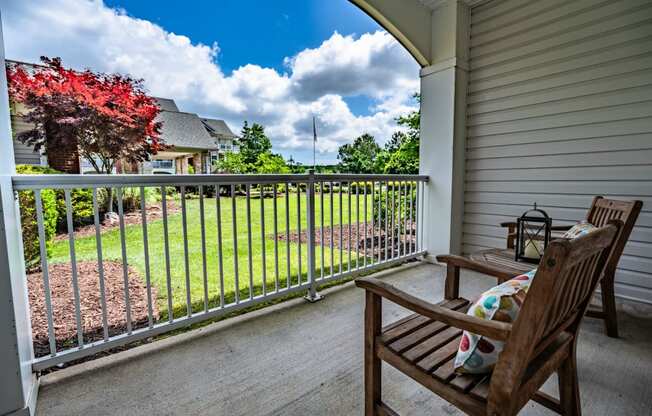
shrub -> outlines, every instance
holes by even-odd
[[[79,188],[71,190],[71,198],[73,222],[74,227],[86,225],[93,223],[93,214],[92,189]],[[56,231],[61,232],[67,232],[67,216],[65,198],[65,192],[62,188],[54,190],[56,197],[56,207],[58,212],[58,216],[56,224]],[[63,174],[60,171],[47,167],[27,165],[17,165],[16,169],[18,174]],[[100,211],[102,215],[106,205],[105,200],[106,190],[98,190],[98,204]]]
[[[122,189],[122,197],[123,211],[127,213],[135,211],[140,211],[141,207],[141,194],[140,187],[126,187]],[[156,203],[162,201],[161,191],[159,187],[144,187],[145,203],[150,204]],[[166,198],[169,200],[175,197],[177,190],[173,187],[168,186],[166,189]],[[114,198],[117,204],[116,192],[114,190]]]
[[[56,170],[48,167],[39,166],[31,165],[16,165],[16,172],[19,174],[62,174],[62,172]]]
[[[177,188],[173,186],[168,186],[166,187],[165,188],[166,198],[169,199],[177,199],[179,196],[179,192]],[[160,188],[156,188],[156,195],[158,199],[157,198],[158,201],[162,200],[162,196],[160,190]]]
[[[94,220],[93,214],[92,189],[85,189],[79,188],[71,190],[71,199],[73,226],[76,227],[91,224]],[[67,215],[65,197],[65,191],[61,189],[56,189],[57,202],[57,207],[59,214],[57,228],[57,232],[67,232]],[[104,201],[105,190],[98,190],[98,207],[101,215],[104,211],[105,204]]]
[[[397,187],[393,190],[391,181],[388,186],[381,191],[374,194],[374,206],[377,207],[380,199],[380,220],[384,223],[386,216],[394,213],[394,219],[396,227],[400,229],[405,224],[405,220],[410,218],[410,201],[412,204],[412,220],[416,220],[417,201],[416,200],[416,190],[413,185],[411,192],[406,192],[405,187],[402,183],[400,193],[398,189],[398,182],[394,184]],[[394,202],[392,211],[392,196]],[[390,217],[388,223],[392,223]]]
[[[35,196],[33,191],[18,191],[18,199],[20,210],[23,246],[26,268],[31,269],[37,267],[40,261],[40,249],[37,218],[36,211]],[[56,228],[59,215],[58,213],[56,195],[55,191],[47,189],[41,191],[42,209],[43,213],[46,248],[49,254],[52,239],[56,232]],[[45,167],[26,165],[16,165],[16,171],[20,174],[42,174],[59,173],[58,171]]]
[[[358,190],[361,195],[364,193],[366,186],[367,193],[370,194],[372,186],[372,182],[367,182],[362,181],[358,182],[353,182],[349,183],[349,187],[350,187],[352,193],[355,194]]]
[[[19,191],[18,196],[20,211],[24,254],[26,267],[30,269],[37,267],[40,261],[40,249],[37,218],[34,191]],[[51,190],[42,190],[41,195],[44,224],[44,228],[47,252],[50,252],[52,239],[55,235],[58,216],[55,191]]]

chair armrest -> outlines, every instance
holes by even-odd
[[[374,278],[368,277],[355,280],[356,285],[381,297],[419,314],[444,323],[451,326],[493,339],[503,341],[507,340],[512,328],[511,324],[495,321],[490,321],[481,319],[459,312],[436,305],[430,303],[409,294],[389,284]]]
[[[508,273],[501,269],[490,266],[484,263],[477,262],[465,257],[456,255],[440,255],[436,257],[438,262],[447,264],[447,265],[474,271],[495,277],[501,281],[504,280],[508,280],[516,276],[514,274]]]
[[[567,231],[571,229],[572,227],[572,225],[559,225],[555,226],[551,226],[551,230],[554,231]]]

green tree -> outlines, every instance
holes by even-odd
[[[240,151],[239,153],[245,163],[253,167],[257,163],[259,155],[266,153],[271,152],[272,146],[270,139],[265,134],[263,126],[257,123],[253,123],[250,127],[246,120],[241,131],[241,136],[238,141]]]
[[[218,173],[237,174],[241,174],[249,172],[250,166],[245,162],[242,154],[240,153],[227,152],[224,158],[219,160],[213,166],[214,172]]]
[[[392,136],[391,140],[387,142],[383,150],[377,159],[378,170],[384,173],[401,174],[417,174],[419,170],[419,152],[420,130],[420,109],[409,113],[396,119],[398,125],[407,129],[406,130],[395,132]],[[416,93],[413,98],[420,104],[420,94]]]
[[[287,162],[287,165],[290,170],[291,173],[296,174],[302,174],[306,172],[306,167],[299,162],[294,160],[294,159],[291,155]]]
[[[256,165],[256,172],[263,174],[280,174],[291,173],[290,169],[281,155],[275,154],[270,153],[272,152],[267,152],[259,155]]]
[[[400,126],[408,127],[408,134],[412,135],[418,138],[420,129],[420,108],[419,110],[413,111],[408,114],[404,116],[400,116],[396,121]],[[422,101],[419,93],[414,93],[413,97],[418,104]]]
[[[398,144],[394,151],[383,151],[383,157],[384,165],[382,170],[384,173],[401,174],[417,174],[419,171],[419,142],[418,138],[401,132],[397,132],[392,136],[399,138]]]
[[[348,173],[376,173],[376,157],[381,151],[381,147],[376,143],[375,138],[371,135],[366,133],[361,136],[357,137],[352,144],[347,144],[340,147],[338,151],[338,156],[340,171]]]

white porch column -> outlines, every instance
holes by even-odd
[[[421,69],[421,129],[420,152],[420,173],[429,176],[430,180],[427,187],[424,210],[424,245],[428,252],[427,259],[433,261],[436,254],[457,253],[461,252],[461,243],[464,197],[464,190],[466,118],[466,101],[469,19],[469,9],[462,1],[448,0],[440,3],[432,13],[432,65]]]
[[[11,181],[11,175],[15,174],[15,164],[12,139],[4,55],[4,45],[0,26],[0,244],[0,415],[33,415],[37,391],[37,383],[31,369],[33,353],[22,243],[20,231],[20,216]]]

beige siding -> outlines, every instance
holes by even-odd
[[[24,144],[18,140],[14,139],[13,141],[15,161],[16,164],[23,164],[40,165],[41,161],[40,154],[31,147]],[[30,129],[30,125],[13,116],[12,117],[12,128],[14,134]]]
[[[512,220],[536,202],[545,208],[558,223],[572,223],[583,218],[594,194],[624,199],[642,199],[645,206],[619,266],[617,291],[620,296],[652,302],[652,3],[648,0],[579,0],[575,1],[497,0],[473,9],[472,18],[468,107],[468,128],[463,242],[465,253],[491,247],[503,247],[505,232],[497,225],[502,221]]]

